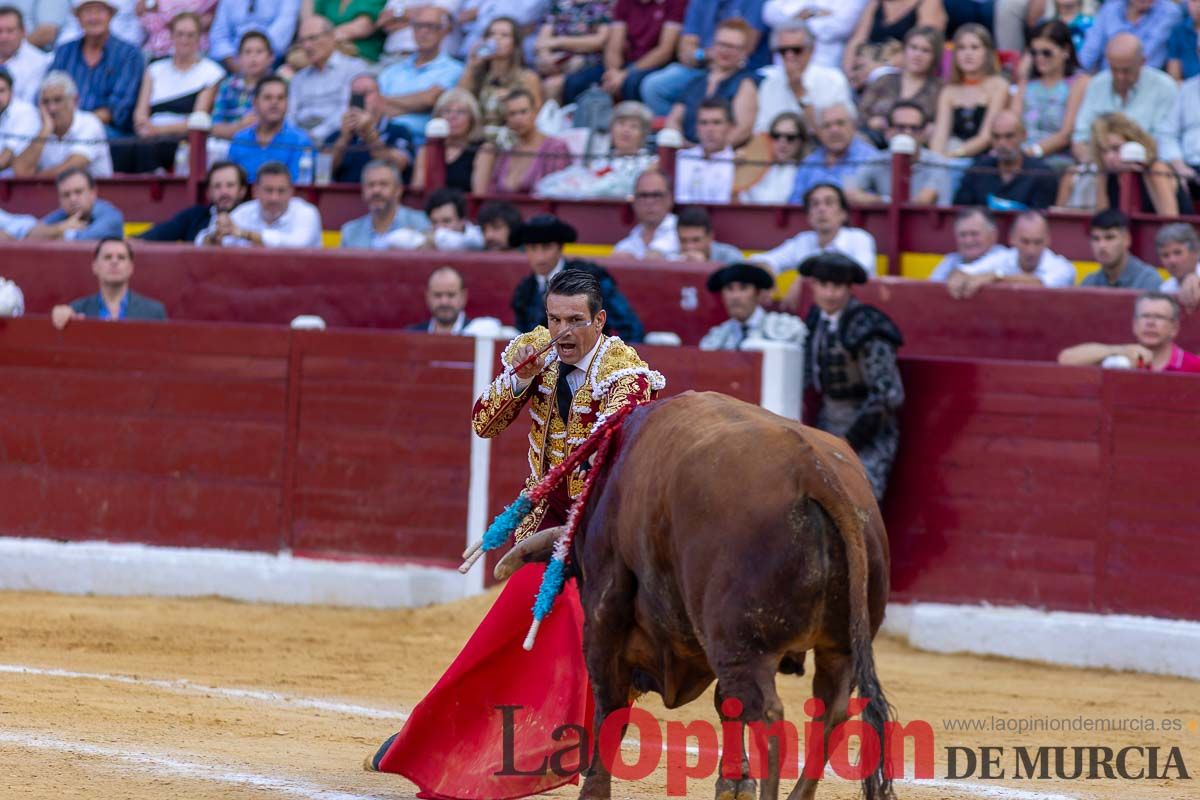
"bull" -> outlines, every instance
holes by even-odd
[[[668,709],[696,700],[716,680],[715,705],[724,722],[723,700],[735,697],[743,706],[737,722],[772,724],[785,718],[776,687],[776,673],[803,673],[806,652],[814,651],[813,694],[824,703],[825,762],[833,729],[845,720],[852,691],[870,700],[861,716],[884,743],[884,725],[891,713],[876,675],[871,642],[882,621],[889,588],[889,552],[884,526],[865,470],[845,441],[722,394],[690,392],[636,409],[624,422],[615,456],[597,477],[572,553],[584,612],[584,651],[595,700],[594,735],[607,717],[644,692],[657,692]],[[527,562],[547,560],[560,529],[552,528],[521,541],[496,567],[500,578]],[[579,797],[595,800],[611,798],[611,777],[598,756],[599,736],[592,735],[592,760]],[[760,789],[763,800],[778,798],[781,762],[780,741],[772,736]],[[741,778],[718,778],[717,800],[753,800],[755,787],[743,758]],[[880,766],[861,782],[866,800],[892,797],[891,783]],[[804,777],[795,787],[788,800],[812,800],[820,777]]]

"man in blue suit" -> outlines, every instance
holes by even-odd
[[[68,305],[59,305],[52,308],[51,316],[54,326],[61,330],[75,319],[124,320],[151,320],[166,321],[165,307],[159,302],[133,292],[129,287],[134,269],[133,251],[127,240],[116,238],[105,238],[98,245],[94,254],[93,271],[99,282],[99,293],[78,298]]]

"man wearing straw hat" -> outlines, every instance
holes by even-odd
[[[531,563],[516,569],[482,623],[432,691],[414,709],[404,729],[387,741],[367,764],[367,769],[402,774],[420,787],[422,797],[519,797],[544,792],[576,779],[553,769],[521,771],[513,765],[545,764],[563,745],[549,735],[501,736],[502,731],[553,731],[564,725],[589,726],[591,719],[591,695],[582,648],[582,610],[573,581],[566,582],[555,611],[542,621],[535,648],[528,652],[522,646],[546,565]],[[544,304],[549,327],[539,326],[513,340],[500,356],[503,370],[475,403],[472,421],[476,435],[491,439],[510,427],[527,406],[530,419],[527,490],[535,488],[547,474],[567,460],[605,420],[629,406],[650,401],[666,384],[622,339],[603,335],[606,319],[600,283],[592,273],[568,268],[548,278]],[[512,534],[518,543],[541,531],[528,544],[557,533],[548,529],[568,524],[573,502],[584,492],[586,474],[578,469],[565,476],[545,500],[533,503]]]

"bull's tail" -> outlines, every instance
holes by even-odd
[[[863,722],[875,731],[880,747],[879,761],[874,770],[862,778],[864,800],[889,800],[895,797],[889,772],[883,770],[887,759],[887,743],[885,737],[885,723],[894,720],[894,711],[884,694],[876,673],[869,613],[869,578],[868,553],[865,532],[868,512],[847,502],[849,494],[839,474],[825,466],[822,454],[816,452],[808,441],[803,444],[814,453],[810,462],[818,467],[819,479],[810,488],[812,497],[826,512],[834,522],[843,540],[848,569],[853,686],[857,688],[859,697],[869,701],[861,713]]]

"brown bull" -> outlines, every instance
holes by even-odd
[[[737,698],[743,705],[742,723],[782,721],[783,707],[775,687],[776,673],[802,671],[806,651],[815,655],[814,696],[825,702],[825,735],[845,719],[852,690],[872,700],[862,714],[883,741],[883,724],[890,713],[875,674],[871,641],[882,621],[889,588],[887,537],[870,484],[858,459],[844,441],[718,393],[688,393],[638,409],[625,422],[615,459],[599,478],[574,553],[585,615],[584,648],[596,704],[595,732],[608,714],[625,707],[632,696],[656,690],[670,709],[697,699],[715,679],[718,715],[725,697]],[[581,798],[610,798],[611,778],[595,756]],[[778,742],[772,740],[761,798],[778,797],[780,760]],[[718,798],[754,798],[744,761],[741,781],[718,779]],[[891,796],[891,784],[878,769],[862,783],[867,800]],[[547,537],[535,537],[502,564],[546,556]],[[818,780],[805,778],[792,790],[791,800],[811,800]]]

